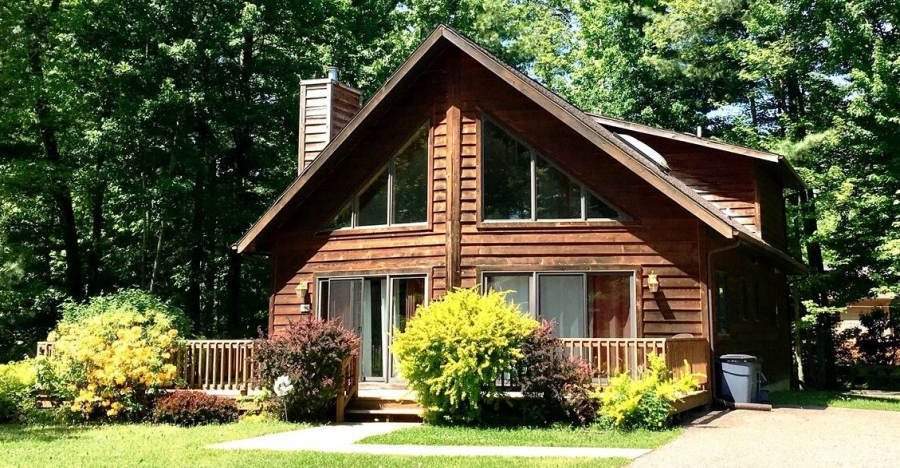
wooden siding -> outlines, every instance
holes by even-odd
[[[759,217],[761,228],[762,239],[780,249],[787,251],[787,231],[784,189],[771,173],[761,170],[757,170],[758,203]]]
[[[333,275],[418,273],[428,275],[431,299],[444,294],[448,287],[448,263],[458,262],[458,284],[465,287],[477,284],[483,271],[499,270],[622,270],[635,272],[639,337],[665,337],[683,333],[706,336],[701,247],[706,231],[697,218],[473,60],[452,51],[433,58],[432,63],[382,115],[379,122],[360,135],[355,148],[308,197],[300,211],[278,229],[273,250],[275,268],[271,326],[272,332],[301,317],[295,287],[302,281],[310,281],[309,297],[316,308],[316,278]],[[593,191],[627,214],[632,222],[480,223],[480,138],[483,113],[489,115]],[[430,212],[428,226],[337,231],[329,234],[317,232],[376,171],[425,119],[431,122]],[[645,283],[651,271],[659,274],[660,292],[651,293]],[[453,218],[459,222],[458,242],[449,233]]]
[[[361,96],[359,92],[326,80],[310,80],[301,83],[300,98],[300,116],[298,173],[312,162],[327,145],[332,138],[343,129],[361,107]]]
[[[750,354],[760,358],[763,372],[771,382],[782,381],[791,377],[790,321],[794,311],[789,307],[787,278],[783,273],[741,248],[714,254],[711,265],[713,272],[713,291],[720,286],[718,282],[723,278],[727,283],[727,317],[729,324],[726,331],[719,330],[717,312],[722,305],[717,294],[713,294],[714,350],[717,356],[732,353]],[[710,239],[710,249],[724,246],[719,240]]]

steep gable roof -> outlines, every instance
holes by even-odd
[[[234,247],[240,252],[254,252],[261,240],[267,239],[275,228],[283,222],[297,207],[296,197],[336,153],[340,152],[357,129],[376,117],[378,108],[391,98],[394,91],[413,78],[414,72],[424,66],[427,57],[432,57],[449,47],[455,47],[486,68],[586,139],[602,149],[616,160],[691,213],[712,229],[727,239],[739,239],[778,257],[793,270],[802,270],[803,266],[789,255],[770,245],[743,227],[678,179],[668,174],[626,141],[600,124],[595,119],[459,33],[443,25],[434,30],[363,107],[351,121],[301,174],[238,242]]]

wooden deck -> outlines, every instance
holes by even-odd
[[[677,413],[711,403],[708,377],[710,372],[708,342],[702,337],[683,338],[650,338],[606,339],[602,338],[562,339],[561,342],[570,355],[587,363],[595,373],[598,385],[605,386],[609,378],[619,373],[629,372],[636,376],[647,366],[650,353],[662,356],[676,377],[689,373],[700,374],[701,389],[675,404]],[[256,370],[253,360],[253,340],[189,340],[174,358],[182,388],[200,390],[223,395],[247,395],[261,391],[255,378]],[[358,358],[355,356],[344,361],[344,381],[338,397],[336,419],[342,421],[348,408],[359,409],[351,407],[352,401],[360,396],[361,388],[365,399],[372,401],[364,407],[382,409],[392,405],[373,401],[405,400],[410,399],[394,394],[407,392],[396,384],[383,384],[359,383],[358,378]],[[39,342],[38,356],[52,355],[53,346],[51,342]],[[509,390],[515,391],[513,384]]]

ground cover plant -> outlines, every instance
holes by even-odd
[[[455,290],[417,311],[403,332],[394,331],[392,345],[402,374],[426,411],[425,418],[432,423],[482,424],[488,422],[492,411],[505,402],[507,397],[496,384],[498,379],[513,372],[516,362],[523,357],[521,348],[526,337],[540,325],[525,315],[514,305],[507,302],[505,294],[491,291],[481,295],[476,288]]]
[[[153,412],[153,421],[157,423],[164,423],[185,426],[191,426],[207,424],[220,424],[238,421],[239,411],[237,402],[232,398],[227,398],[194,391],[176,391],[157,398]]]
[[[288,421],[309,421],[322,419],[334,401],[342,381],[342,362],[358,349],[358,338],[336,321],[326,321],[312,319],[293,322],[277,336],[259,340],[255,343],[254,358],[258,365],[259,377],[264,387],[271,390],[278,397],[270,399],[266,402],[274,414],[283,414]]]
[[[242,423],[185,428],[171,425],[127,425],[121,424],[97,426],[42,426],[0,425],[0,467],[37,468],[52,466],[64,466],[68,468],[119,468],[125,466],[138,466],[150,468],[261,468],[275,466],[299,466],[364,468],[381,467],[410,468],[498,468],[512,466],[523,468],[553,467],[570,468],[614,468],[624,466],[629,460],[623,459],[517,458],[513,457],[427,457],[316,453],[312,452],[287,452],[205,449],[211,444],[298,429],[305,426],[275,421],[263,423]]]
[[[772,393],[771,397],[772,405],[828,407],[871,410],[900,411],[900,399],[881,398],[844,392],[824,391],[784,391]]]

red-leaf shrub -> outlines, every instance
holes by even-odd
[[[153,413],[153,421],[157,423],[165,423],[183,426],[190,426],[228,423],[237,421],[239,414],[239,409],[235,400],[194,391],[178,391],[161,396],[157,399]]]
[[[521,348],[524,357],[517,362],[517,379],[524,397],[522,414],[526,424],[537,425],[547,425],[559,422],[563,422],[580,425],[588,424],[593,420],[597,410],[597,403],[590,397],[592,373],[586,364],[569,356],[558,339],[552,336],[553,325],[545,322],[525,339]]]
[[[272,409],[275,414],[286,414],[287,419],[293,421],[307,421],[321,419],[334,402],[341,383],[342,362],[358,350],[358,338],[335,321],[326,321],[312,319],[292,322],[285,331],[268,339],[256,341],[254,358],[258,365],[258,376],[264,386],[271,390],[276,379],[282,376],[289,378],[292,389],[288,394],[273,400],[281,407]]]

